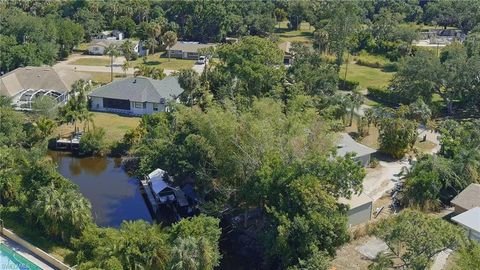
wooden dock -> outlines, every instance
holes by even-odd
[[[142,192],[143,195],[150,212],[153,218],[157,218],[157,217],[159,213],[159,207],[157,202],[153,195],[153,193],[149,184],[147,180],[143,179],[140,180],[140,181]]]

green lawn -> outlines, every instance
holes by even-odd
[[[112,143],[121,140],[126,132],[127,131],[134,128],[138,126],[141,118],[138,117],[122,116],[116,114],[108,113],[97,112],[93,112],[94,116],[94,123],[96,127],[101,127],[105,129],[106,134],[105,138],[108,143]],[[63,137],[69,135],[74,130],[74,126],[70,124],[70,125],[65,124],[60,126],[56,129],[55,134]],[[83,128],[83,124],[78,122],[77,127]]]
[[[394,74],[393,72],[385,72],[378,68],[374,68],[363,66],[358,65],[351,61],[348,67],[347,76],[347,80],[359,81],[360,89],[362,90],[368,87],[387,87]],[[342,79],[345,75],[346,64],[341,66],[340,76]]]
[[[275,26],[275,32],[278,36],[280,40],[280,42],[291,41],[289,42],[294,42],[311,43],[312,41],[311,39],[313,35],[314,30],[315,30],[313,26],[310,26],[310,24],[305,22],[300,24],[300,29],[298,30],[290,30],[287,26],[288,22],[285,21],[280,23]]]
[[[168,70],[172,70],[189,69],[195,64],[196,60],[191,60],[171,58],[170,60],[166,56],[166,54],[164,58],[164,52],[160,52],[153,55],[149,55],[147,58],[147,62],[145,64],[142,57],[140,57],[136,60],[131,62],[132,67],[144,64],[148,66],[152,66]]]
[[[68,64],[71,65],[77,65],[96,66],[109,66],[110,64],[110,60],[102,57],[90,57],[86,58],[81,58],[77,60],[70,63]]]
[[[111,76],[110,72],[82,72],[85,73],[91,74],[92,78],[92,81],[96,84],[106,84],[111,82]],[[120,73],[114,73],[113,76],[114,76],[114,80],[116,79],[123,78],[124,76],[124,74]]]

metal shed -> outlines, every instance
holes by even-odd
[[[370,197],[362,193],[357,195],[352,195],[351,199],[341,198],[340,197],[339,202],[349,206],[348,217],[348,222],[349,226],[353,226],[364,223],[368,222],[371,218],[372,212],[372,207],[373,201]]]

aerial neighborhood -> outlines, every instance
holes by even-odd
[[[18,0],[0,1],[0,270],[86,269],[251,270],[361,270],[384,269],[480,270],[480,12],[480,0],[371,0],[367,1],[199,0],[184,1],[162,0]]]

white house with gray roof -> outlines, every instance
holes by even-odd
[[[176,77],[168,77],[162,80],[156,80],[145,77],[135,77],[114,81],[96,89],[89,95],[91,103],[91,110],[111,112],[130,115],[139,115],[150,114],[167,110],[167,102],[177,100],[184,90],[180,86]]]
[[[170,52],[170,56],[175,58],[186,59],[192,59],[196,60],[200,56],[199,51],[200,49],[204,49],[212,47],[213,47],[217,44],[211,43],[204,43],[184,41],[179,41],[174,45],[170,48],[167,48],[167,53]]]

